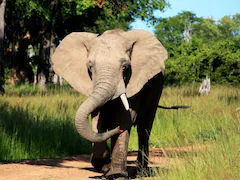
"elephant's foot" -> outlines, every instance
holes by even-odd
[[[112,179],[123,180],[129,179],[128,177],[128,173],[125,171],[120,170],[122,169],[116,170],[114,170],[114,171],[110,169],[110,170],[107,174],[106,173],[104,177],[107,179],[112,180]]]
[[[118,160],[120,159],[117,160],[113,158],[112,157],[112,162],[111,162],[109,171],[105,174],[105,177],[108,179],[128,179],[128,174],[126,170],[126,163],[121,160],[123,159]]]
[[[110,154],[110,153],[107,147],[106,142],[101,142],[103,143],[94,143],[93,148],[93,152],[91,156],[91,163],[96,171],[100,172],[104,172],[105,173],[109,171],[109,165],[111,161]]]
[[[124,176],[120,174],[116,174],[116,175],[106,177],[105,175],[102,179],[107,180],[126,180],[130,179],[126,176]]]
[[[112,153],[112,158],[109,172],[105,175],[108,179],[128,179],[128,174],[126,170],[127,156],[128,145],[129,137],[129,131],[126,130],[118,136],[117,140]]]
[[[111,161],[109,152],[106,149],[106,151],[103,156],[104,157],[98,157],[94,156],[94,154],[91,155],[91,163],[96,171],[100,172],[104,172],[105,173],[109,171],[109,166],[111,165],[109,165]]]

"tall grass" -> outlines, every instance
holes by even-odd
[[[26,159],[45,158],[66,156],[91,152],[91,144],[88,142],[80,138],[74,127],[74,117],[77,109],[84,99],[84,97],[72,92],[75,92],[68,88],[57,90],[52,88],[47,91],[40,91],[34,87],[23,86],[17,88],[17,90],[8,88],[5,96],[0,98],[0,161],[13,161]]]
[[[187,105],[192,106],[188,109],[170,110],[158,109],[150,138],[150,146],[158,148],[171,147],[177,147],[189,145],[203,145],[208,146],[206,150],[193,153],[183,153],[165,152],[164,154],[169,161],[168,166],[159,169],[155,178],[160,179],[239,179],[240,173],[240,88],[236,87],[214,86],[208,96],[196,96],[197,89],[193,87],[166,87],[163,92],[162,97],[159,104],[167,106],[180,105]],[[80,138],[75,129],[74,124],[74,118],[76,110],[85,98],[69,88],[57,89],[53,87],[46,91],[42,91],[30,86],[23,86],[16,89],[7,88],[6,95],[0,97],[0,161],[6,161],[39,158],[67,156],[91,152],[91,144]],[[132,128],[129,146],[129,150],[137,150],[137,136],[136,129]]]
[[[192,89],[187,87],[177,88],[165,87],[160,104],[169,106],[174,105],[190,105],[191,108],[183,110],[167,110],[159,109],[157,113],[153,127],[152,134],[150,138],[150,143],[152,146],[162,148],[167,146],[178,147],[189,145],[191,146],[195,145],[206,146],[208,147],[202,151],[190,153],[169,152],[165,152],[166,159],[170,162],[166,168],[160,168],[156,177],[156,179],[207,179],[240,179],[240,93],[240,88],[235,87],[214,86],[208,96],[196,96],[197,89]],[[134,136],[132,136],[132,141],[136,141]]]

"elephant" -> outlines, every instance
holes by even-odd
[[[55,72],[62,77],[75,89],[82,94],[86,95],[87,99],[81,104],[77,111],[75,119],[75,125],[79,135],[93,143],[92,147],[93,151],[91,158],[91,163],[95,169],[104,172],[105,177],[110,178],[128,178],[126,167],[130,131],[132,126],[137,126],[138,140],[139,147],[137,159],[137,163],[139,167],[148,168],[149,139],[157,107],[162,91],[164,80],[165,61],[168,57],[168,53],[159,40],[150,32],[143,30],[134,30],[124,31],[120,29],[106,30],[103,34],[98,34],[86,32],[73,32],[66,36],[57,48],[52,57],[52,65]],[[111,137],[111,148],[109,149],[105,141]],[[88,117],[92,116],[92,128],[90,125]]]

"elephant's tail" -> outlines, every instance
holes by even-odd
[[[179,106],[175,106],[167,107],[158,105],[158,108],[167,109],[186,109],[192,107],[190,106],[181,106],[183,105]]]

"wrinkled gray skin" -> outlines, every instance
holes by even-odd
[[[91,161],[95,169],[105,171],[107,177],[117,175],[127,176],[126,169],[127,153],[130,130],[133,124],[137,126],[139,141],[139,150],[137,159],[141,167],[147,168],[148,162],[148,142],[159,99],[161,95],[164,78],[162,73],[164,69],[164,62],[167,58],[167,53],[165,49],[157,39],[148,32],[135,30],[126,32],[119,30],[111,30],[98,37],[92,34],[80,34],[79,42],[79,49],[72,48],[77,44],[78,34],[73,34],[66,38],[57,50],[52,58],[53,66],[56,73],[63,77],[76,89],[84,94],[88,95],[88,84],[92,84],[91,91],[87,99],[79,108],[77,112],[75,122],[78,133],[89,141],[94,142],[93,147],[93,152]],[[126,92],[131,110],[125,109],[119,97]],[[81,81],[86,75],[81,73],[88,71],[91,81]],[[89,126],[88,117],[91,114],[93,118],[93,129]],[[106,144],[106,140],[111,137],[111,153]],[[80,57],[85,57],[84,52],[86,55],[86,62],[78,65]],[[79,76],[80,84],[75,76]],[[109,168],[106,165],[110,163]],[[73,43],[70,41],[77,41]]]

